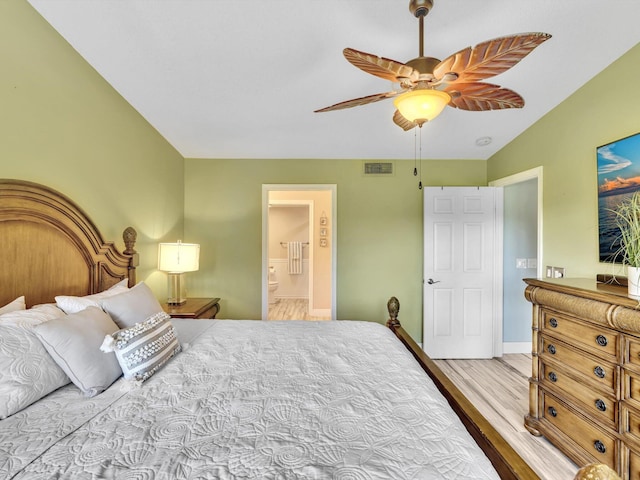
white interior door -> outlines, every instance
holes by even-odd
[[[501,241],[500,224],[497,220],[497,209],[501,207],[501,189],[493,187],[430,187],[424,189],[424,326],[423,350],[433,358],[492,358],[495,351],[495,329],[499,328],[501,333],[501,304],[499,282],[502,265],[501,256],[497,255]]]

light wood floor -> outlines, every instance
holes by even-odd
[[[502,357],[488,360],[436,360],[437,364],[462,392],[535,471],[544,480],[569,480],[573,479],[578,467],[561,453],[544,438],[531,435],[523,426],[524,415],[528,412],[528,379],[531,374],[531,356],[523,354],[507,354]]]
[[[276,299],[275,303],[269,305],[268,314],[268,320],[306,320],[310,321],[325,320],[331,320],[331,317],[309,316],[308,299]]]

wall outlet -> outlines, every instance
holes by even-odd
[[[565,276],[565,268],[563,267],[546,266],[546,277],[549,278],[564,278]]]

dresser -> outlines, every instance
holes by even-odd
[[[525,297],[533,304],[533,316],[532,375],[529,381],[529,411],[525,418],[525,426],[533,435],[542,435],[580,466],[594,462],[604,463],[615,469],[622,478],[640,478],[640,302],[627,297],[627,287],[600,283],[593,279],[526,279]]]

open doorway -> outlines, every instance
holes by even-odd
[[[503,353],[527,353],[531,351],[531,305],[523,295],[525,285],[521,279],[529,277],[542,277],[543,268],[542,261],[543,246],[542,241],[542,190],[542,166],[490,182],[490,185],[504,187],[503,256],[503,335],[502,341]]]
[[[336,211],[335,207],[336,185],[263,185],[262,300],[262,320],[272,320],[307,319],[311,320],[336,319],[336,304],[335,272],[336,262]]]

